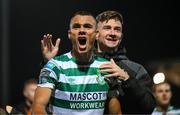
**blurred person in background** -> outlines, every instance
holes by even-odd
[[[21,102],[21,103],[16,106],[15,105],[12,109],[12,112],[10,113],[18,114],[22,114],[31,115],[32,106],[33,100],[34,102],[34,97],[35,91],[37,87],[37,80],[33,78],[30,79],[26,80],[28,81],[25,81],[23,89],[23,95],[25,98],[25,100]]]
[[[154,84],[153,88],[153,92],[156,99],[157,105],[152,114],[153,115],[180,115],[180,109],[176,108],[173,106],[171,104],[172,93],[170,84],[167,82],[160,82],[162,83]]]
[[[6,111],[2,108],[0,108],[0,115],[6,115]]]

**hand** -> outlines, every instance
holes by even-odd
[[[43,36],[43,40],[41,40],[41,50],[45,61],[47,61],[51,59],[52,58],[57,55],[59,49],[60,39],[59,37],[56,41],[55,47],[52,42],[52,35],[50,34],[48,34]]]
[[[100,65],[100,72],[108,72],[109,74],[103,76],[108,78],[113,77],[117,77],[119,79],[126,81],[129,77],[128,73],[122,69],[115,63],[113,59],[111,59],[110,62]]]

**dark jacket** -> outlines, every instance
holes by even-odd
[[[151,114],[156,105],[155,99],[151,91],[152,81],[152,80],[143,66],[128,59],[125,54],[126,52],[125,48],[119,48],[118,52],[112,54],[104,53],[95,53],[98,55],[107,59],[113,58],[117,65],[118,65],[127,72],[130,77],[127,81],[120,81],[116,79],[110,80],[114,83],[110,84],[114,86],[111,87],[111,91],[112,90],[116,89],[114,90],[118,91],[118,97],[120,101],[121,105],[122,113],[125,114],[142,114],[140,113],[147,114]],[[105,109],[105,114],[109,113],[108,112],[108,111],[109,110]],[[107,107],[108,103],[107,101],[106,106]]]

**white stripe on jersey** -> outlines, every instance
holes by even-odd
[[[60,108],[55,106],[53,106],[53,111],[54,111],[53,115],[103,115],[104,109],[89,109],[88,111],[86,110],[77,110],[75,111],[71,109]]]
[[[105,91],[100,92],[100,90],[97,94],[97,92],[71,92],[56,90],[55,93],[55,97],[58,99],[70,101],[102,101],[107,99],[107,92]],[[82,100],[75,100],[77,99],[73,100],[72,97],[69,96],[72,95],[70,96],[74,95],[72,96],[76,95],[76,98],[80,98],[78,97],[85,98],[83,99],[85,100],[80,99]],[[94,94],[96,93],[96,95],[92,95]],[[84,94],[84,97],[83,96]],[[92,100],[89,100],[90,99]]]
[[[93,75],[81,76],[65,76],[64,74],[60,74],[60,76],[59,81],[65,83],[74,84],[78,84],[76,85],[81,84],[97,84],[98,83],[96,79],[97,77],[97,75]]]

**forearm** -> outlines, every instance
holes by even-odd
[[[115,97],[112,97],[109,102],[108,106],[109,114],[114,114],[121,115],[122,114],[120,101]]]
[[[136,101],[134,102],[137,102],[142,111],[144,111],[146,113],[151,113],[156,105],[155,99],[150,89],[150,88],[147,87],[139,83],[140,81],[134,78],[130,78],[128,81],[124,82],[123,83],[123,90],[125,93],[125,95],[130,95],[134,98],[132,99]],[[143,82],[142,80],[141,82]]]
[[[34,100],[32,107],[32,113],[36,115],[42,115],[40,114],[44,115],[45,114],[46,115],[47,114],[46,111],[46,107],[49,101],[51,94],[51,89],[47,88],[43,87],[45,88],[41,87],[38,87],[36,90]]]
[[[45,109],[46,107],[42,105],[38,104],[33,104],[32,110],[32,114],[35,115],[47,115],[47,113]]]

